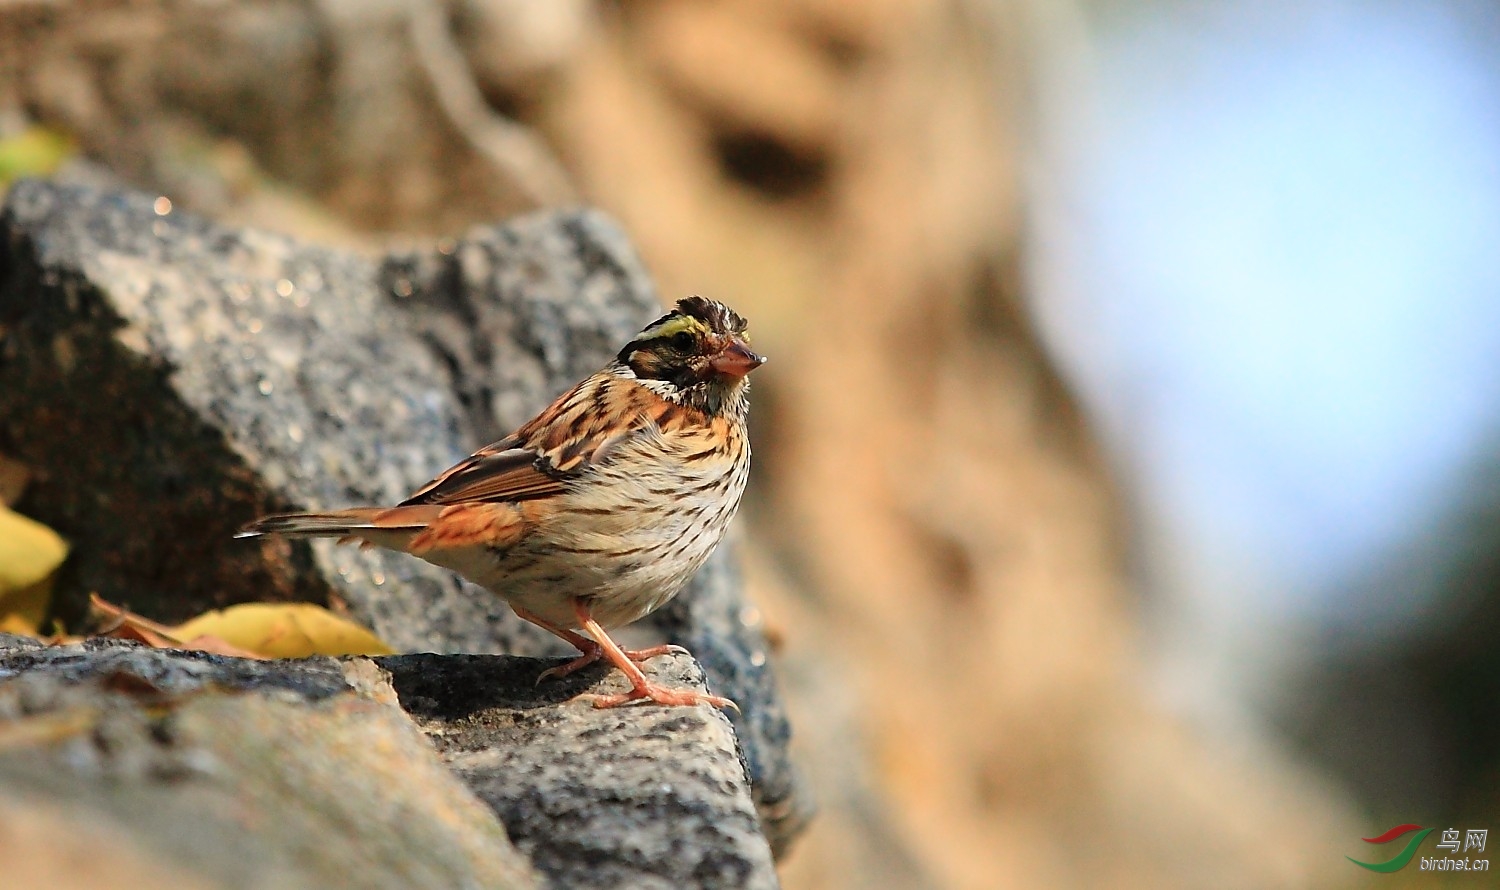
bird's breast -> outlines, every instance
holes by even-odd
[[[749,453],[742,440],[715,436],[665,437],[655,432],[619,449],[610,460],[590,469],[562,494],[555,497],[522,544],[497,554],[493,583],[480,582],[532,612],[572,625],[568,596],[587,597],[599,622],[609,628],[630,623],[671,600],[720,543],[736,511],[748,477]]]

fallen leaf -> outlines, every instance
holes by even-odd
[[[21,176],[45,176],[54,172],[77,151],[76,145],[68,136],[56,130],[40,126],[31,126],[0,140],[0,191]]]
[[[40,638],[41,634],[38,625],[18,613],[11,613],[0,617],[0,633],[7,633]]]
[[[137,641],[156,648],[186,649],[244,658],[298,658],[316,655],[383,655],[395,652],[369,631],[314,604],[244,604],[209,612],[176,627],[160,624],[91,594],[90,609],[101,630],[96,636]]]
[[[170,635],[180,640],[208,638],[271,658],[297,658],[315,655],[376,655],[395,654],[393,650],[369,631],[316,605],[303,603],[283,604],[250,603],[207,613],[177,627],[167,629]]]
[[[100,627],[99,636],[110,636],[127,627],[131,632],[150,636],[129,637],[153,645],[152,638],[158,637],[176,643],[180,642],[172,638],[172,629],[109,602],[94,592],[90,594],[90,611],[96,625]]]
[[[7,507],[0,506],[0,597],[8,592],[29,587],[45,579],[61,564],[67,553],[67,546],[63,539],[48,527],[12,511]]]
[[[132,615],[108,628],[96,636],[112,639],[130,640],[143,643],[153,648],[164,649],[185,649],[190,648],[180,641],[137,623]]]
[[[30,629],[13,631],[33,636],[38,636],[50,604],[53,584],[52,577],[47,578],[29,587],[12,591],[0,597],[0,623],[13,623],[16,627]]]
[[[43,620],[50,599],[52,574],[67,556],[68,549],[64,540],[49,528],[0,505],[0,616],[16,615],[34,628]]]
[[[206,635],[190,638],[182,644],[186,648],[221,655],[244,658],[263,660],[274,657],[268,655],[243,649],[217,637]]]

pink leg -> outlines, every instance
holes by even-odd
[[[577,648],[582,654],[579,658],[562,665],[545,670],[537,679],[538,684],[547,679],[565,677],[598,661],[604,654],[600,644],[571,630],[556,626],[523,608],[512,605],[512,609],[517,616],[550,632]],[[654,657],[671,654],[687,654],[687,650],[682,647],[673,645],[661,645],[639,650],[622,650],[622,654],[633,662],[643,662]]]
[[[596,641],[610,661],[626,675],[632,686],[631,692],[614,695],[587,695],[578,697],[590,699],[596,708],[610,708],[638,700],[649,700],[666,706],[687,706],[707,704],[720,708],[732,708],[738,711],[738,706],[729,699],[689,690],[675,690],[656,683],[647,678],[636,662],[636,656],[650,650],[631,652],[621,649],[592,617],[584,604],[575,600],[574,605],[580,624]],[[674,649],[681,651],[680,647],[655,647],[659,649]]]

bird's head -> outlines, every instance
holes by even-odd
[[[666,397],[716,414],[726,399],[744,388],[746,376],[767,360],[750,348],[745,319],[722,303],[698,295],[679,300],[674,309],[648,326],[619,352],[617,360],[643,382],[657,381],[665,385],[652,386]]]

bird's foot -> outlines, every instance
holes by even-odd
[[[597,644],[593,644],[588,648],[579,647],[584,651],[581,656],[569,662],[543,671],[537,678],[537,684],[549,679],[563,678],[595,663],[604,656],[604,650]],[[687,649],[680,646],[667,644],[638,650],[624,650],[624,655],[633,662],[640,663],[661,655],[689,654]]]
[[[679,645],[665,644],[638,650],[624,650],[624,654],[632,661],[640,663],[655,657],[665,655],[689,655],[690,651]]]
[[[589,701],[596,708],[603,709],[647,701],[666,706],[691,706],[706,704],[722,709],[729,708],[740,714],[740,708],[730,699],[688,689],[673,689],[648,680],[625,693],[610,695],[588,693],[578,696],[575,700]]]

